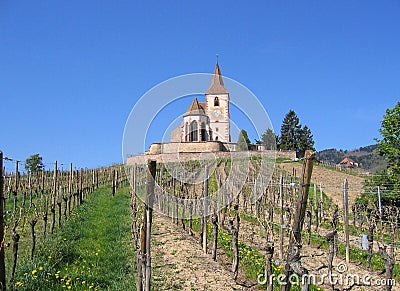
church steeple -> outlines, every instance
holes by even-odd
[[[207,113],[210,119],[210,126],[212,133],[212,140],[216,141],[216,140],[224,142],[230,142],[230,126],[229,93],[225,87],[220,68],[217,60],[211,82],[211,84],[205,95],[206,95],[206,103]]]
[[[207,94],[227,94],[228,92],[225,87],[224,84],[222,76],[218,62],[218,58],[216,64],[214,71],[210,87],[209,88],[206,93]]]

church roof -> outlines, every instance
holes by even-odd
[[[224,93],[222,94],[227,94],[228,92],[225,87],[219,66],[217,61],[216,65],[212,79],[211,84],[209,88],[206,93],[207,94],[219,94]]]
[[[202,108],[204,109],[202,110],[206,110],[207,108],[207,102],[198,102],[199,106]]]
[[[194,114],[199,115],[199,114],[203,115],[205,114],[205,110],[204,110],[203,106],[200,105],[197,98],[194,98],[194,99],[189,107],[186,112],[185,115]]]

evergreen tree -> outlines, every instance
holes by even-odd
[[[308,150],[315,150],[313,136],[310,129],[305,125],[301,130],[299,137],[298,136],[299,142],[299,150],[300,156],[304,156],[305,151]]]
[[[261,139],[262,140],[256,140],[256,143],[264,145],[267,150],[276,150],[279,138],[274,132],[272,129],[268,128],[265,133],[262,134]]]
[[[283,121],[281,128],[281,134],[279,138],[279,147],[281,150],[296,151],[299,157],[303,157],[306,150],[310,149],[314,151],[314,142],[312,133],[308,126],[302,127],[299,119],[297,115],[294,110],[290,110],[286,115]]]
[[[249,137],[248,139],[248,135],[246,131],[247,130],[242,129],[239,134],[239,135],[237,143],[238,144],[237,146],[239,151],[245,151],[249,150],[250,142]]]
[[[301,132],[301,126],[299,120],[296,113],[291,109],[286,115],[284,119],[281,127],[280,144],[280,150],[294,151],[299,152],[299,141],[298,139]]]

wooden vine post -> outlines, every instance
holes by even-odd
[[[324,200],[322,187],[322,183],[320,183],[320,208],[321,222],[324,218]]]
[[[308,274],[308,270],[301,265],[300,257],[301,241],[301,235],[305,216],[309,192],[311,178],[313,167],[313,162],[315,158],[315,152],[308,150],[305,153],[299,192],[296,208],[296,211],[292,227],[292,232],[290,237],[289,246],[284,272],[285,277],[283,281],[286,283],[281,286],[281,291],[290,291],[291,287],[290,277],[294,272],[300,276]],[[306,280],[302,286],[302,290],[305,291],[309,289],[308,280]]]
[[[318,185],[314,184],[314,189],[313,187],[314,193],[314,202],[315,210],[314,208],[315,222],[315,232],[318,232],[319,224],[319,207],[320,207],[318,199],[317,190],[317,186]]]
[[[206,253],[207,253],[207,232],[208,228],[207,225],[208,205],[208,188],[209,184],[208,173],[208,169],[209,168],[205,167],[204,185],[204,204],[203,209],[204,207],[203,214],[203,225],[202,223],[203,228],[202,232],[203,236],[202,242],[203,252]]]
[[[79,181],[79,205],[81,205],[83,201],[83,170],[84,169],[80,168],[79,177],[80,178]]]
[[[279,256],[279,257],[281,261],[283,260],[284,252],[284,198],[283,181],[283,177],[284,176],[280,175],[280,185],[279,189],[280,205],[280,234],[279,232],[280,237]]]
[[[13,194],[14,194],[14,200],[13,211],[16,211],[17,207],[17,198],[18,194],[19,180],[19,162],[21,161],[16,160],[15,177],[15,190]]]
[[[156,161],[152,160],[149,160],[148,163],[147,181],[146,188],[146,251],[145,253],[146,257],[145,280],[145,291],[150,291],[151,267],[151,250],[150,252],[151,244],[151,235],[152,213],[154,201],[155,176],[156,172]]]
[[[348,205],[348,182],[347,177],[344,182],[343,193],[343,200],[344,220],[344,230],[345,234],[346,252],[346,264],[349,264],[350,258],[350,253],[349,234],[349,224]]]
[[[53,185],[51,201],[51,227],[50,231],[52,235],[54,230],[56,218],[56,209],[55,209],[57,193],[57,176],[58,178],[57,172],[58,174],[57,165],[57,161],[55,161],[54,164],[53,181]]]
[[[3,171],[3,154],[1,150],[0,153],[0,214],[1,212],[0,219],[0,272],[0,281],[1,287],[0,285],[1,290],[5,290],[6,284],[6,280],[5,271],[6,273],[5,264],[5,253],[4,249],[5,237],[5,227],[4,214],[3,216],[4,210],[4,201],[5,201],[3,189],[4,188]]]

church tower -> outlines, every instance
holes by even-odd
[[[211,84],[206,93],[206,105],[207,113],[210,119],[210,126],[212,134],[211,140],[225,142],[230,142],[230,127],[229,94],[225,87],[219,66],[218,61],[217,61],[212,79]]]

